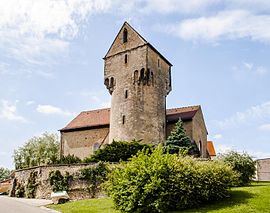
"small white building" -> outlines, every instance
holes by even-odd
[[[266,158],[264,159],[257,159],[256,162],[256,179],[259,181],[270,181],[270,158]]]

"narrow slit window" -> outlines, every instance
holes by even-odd
[[[123,35],[123,43],[126,43],[128,40],[128,31],[125,29],[124,28]]]
[[[128,90],[125,90],[125,99],[129,98],[128,97]]]
[[[158,59],[158,67],[160,67],[160,59]]]
[[[122,124],[125,124],[125,115],[123,115],[122,118]]]
[[[125,63],[126,65],[128,61],[128,57],[126,53],[125,55]]]

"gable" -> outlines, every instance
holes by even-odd
[[[106,54],[104,58],[105,59],[116,54],[135,48],[139,46],[141,46],[147,44],[147,41],[126,22],[125,22],[118,33],[111,46]],[[128,41],[124,42],[124,31],[128,32],[127,33],[127,40]]]

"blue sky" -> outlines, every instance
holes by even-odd
[[[270,19],[270,2],[266,0],[186,0],[79,0],[75,1],[61,0],[11,0],[0,2],[0,160],[0,166],[13,168],[12,155],[15,148],[22,145],[29,139],[46,131],[55,132],[64,126],[81,111],[110,106],[110,96],[103,84],[103,57],[106,53],[123,22],[127,21],[148,41],[153,45],[174,65],[172,71],[173,89],[167,99],[167,107],[177,107],[201,104],[209,133],[208,138],[214,141],[217,151],[222,152],[231,149],[247,152],[257,158],[270,157]]]

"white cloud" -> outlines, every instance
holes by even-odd
[[[199,41],[203,40],[205,41],[214,42],[218,41],[222,39],[232,39],[249,38],[253,40],[270,43],[270,28],[265,26],[270,26],[270,15],[259,15],[253,14],[248,11],[240,10],[229,10],[227,11],[222,11],[213,16],[194,18],[190,19],[186,19],[182,21],[178,24],[170,25],[164,28],[164,30],[181,38],[185,40]]]
[[[23,63],[33,64],[46,63],[44,60],[50,58],[50,54],[54,54],[65,51],[69,46],[69,41],[76,37],[78,34],[81,24],[85,22],[92,13],[106,11],[111,5],[110,0],[90,0],[92,1],[78,0],[74,1],[70,0],[23,0],[21,1],[13,0],[7,1],[0,1],[0,49],[2,49],[8,57],[14,58]]]
[[[28,101],[26,103],[27,107],[28,106],[32,105],[36,102],[32,100]]]
[[[36,109],[37,111],[38,112],[43,114],[52,115],[54,114],[66,116],[71,116],[75,114],[68,111],[61,109],[61,108],[50,105],[38,105]]]
[[[265,131],[270,131],[270,123],[268,123],[266,124],[261,125],[257,128],[260,130]]]
[[[268,73],[268,69],[263,66],[259,65],[256,65],[251,62],[242,62],[242,64],[233,66],[233,68],[232,68],[236,73],[237,74],[241,77],[242,75],[253,74],[260,76],[263,76]],[[241,79],[242,81],[242,78]]]
[[[16,105],[17,101],[15,104],[13,104],[6,100],[1,100],[0,113],[0,118],[5,119],[11,121],[23,122],[27,122],[27,121],[24,117],[17,114],[17,109]]]
[[[217,134],[213,136],[213,139],[221,139],[223,136],[221,134]]]
[[[172,13],[176,12],[185,13],[192,13],[192,14],[200,12],[219,4],[218,3],[222,1],[220,0],[214,0],[216,1],[210,0],[191,0],[187,1],[171,0],[142,0],[141,3],[141,10],[149,13],[154,11],[160,13]]]
[[[216,145],[216,153],[224,154],[225,153],[229,152],[233,150],[236,150],[232,147],[224,144],[220,144]]]
[[[227,118],[222,121],[217,121],[217,125],[221,128],[223,129],[227,128],[231,128],[236,127],[242,124],[252,123],[253,122],[259,120],[261,120],[270,116],[270,101],[258,105],[254,106],[253,106],[246,110],[242,112],[237,112],[233,115],[231,117]]]

